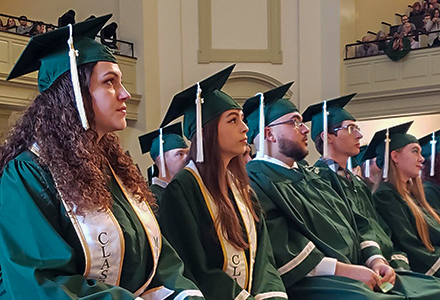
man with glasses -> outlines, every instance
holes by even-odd
[[[303,116],[305,122],[311,121],[311,136],[315,143],[316,150],[323,156],[313,165],[321,169],[319,175],[324,179],[328,181],[341,198],[345,199],[356,215],[360,215],[368,220],[372,230],[374,231],[377,237],[375,246],[380,248],[384,256],[389,262],[391,266],[397,269],[409,269],[409,263],[406,254],[398,251],[394,249],[393,244],[390,238],[391,232],[385,222],[378,214],[374,206],[371,191],[359,177],[352,173],[348,166],[348,160],[360,153],[360,141],[363,136],[355,119],[344,107],[357,94],[352,94],[332,100],[326,101],[326,105],[328,109],[327,116],[328,133],[327,134],[327,150],[324,152],[324,126],[323,103],[314,104],[310,106],[304,111]]]
[[[248,126],[248,143],[254,143],[258,151],[257,157],[246,165],[252,187],[257,195],[264,212],[277,268],[285,285],[289,298],[294,299],[379,299],[422,299],[434,299],[439,296],[438,281],[430,278],[416,278],[424,275],[397,276],[382,256],[375,240],[376,236],[368,227],[369,222],[361,216],[356,216],[346,199],[341,198],[328,182],[319,176],[320,168],[305,167],[297,163],[308,155],[307,144],[307,136],[309,131],[295,105],[287,99],[282,99],[289,87],[283,86],[247,100],[243,107]],[[357,218],[364,220],[364,227],[360,226]],[[389,290],[395,282],[394,288]],[[339,131],[348,131],[348,128]]]

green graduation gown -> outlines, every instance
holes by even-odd
[[[225,261],[225,250],[222,246],[215,229],[213,221],[198,182],[194,176],[188,169],[184,169],[176,175],[166,188],[162,198],[159,221],[164,234],[179,254],[185,264],[185,274],[198,285],[207,299],[217,300],[242,299],[286,299],[285,289],[277,271],[274,266],[273,255],[263,216],[260,216],[260,222],[256,224],[257,234],[257,249],[252,277],[252,289],[247,291],[251,295],[242,297],[245,290],[231,277],[223,270]],[[236,206],[237,204],[232,196],[231,198]],[[247,253],[247,261],[249,261],[249,253]]]
[[[377,241],[381,248],[382,253],[389,262],[392,267],[397,268],[409,269],[408,261],[406,254],[394,248],[391,238],[391,231],[384,220],[382,218],[376,211],[371,191],[365,183],[357,176],[348,170],[347,171],[350,175],[351,180],[338,175],[329,167],[327,163],[321,159],[316,162],[314,166],[321,169],[319,175],[330,183],[334,190],[338,193],[341,198],[346,199],[348,204],[361,215],[368,219],[371,226],[377,237]]]
[[[153,267],[153,261],[150,247],[143,226],[114,178],[107,184],[113,198],[112,212],[122,231],[125,247],[119,285],[109,285],[97,280],[88,279],[83,276],[85,269],[85,256],[78,236],[72,223],[58,197],[53,180],[49,172],[38,163],[35,154],[25,151],[12,160],[5,168],[0,181],[0,262],[1,269],[0,286],[0,299],[137,299],[134,293],[144,285]],[[169,243],[163,238],[156,273],[147,288],[148,292],[169,289],[167,299],[173,299],[179,296],[185,299],[203,299],[199,290],[191,281],[183,277],[183,264]],[[103,249],[103,256],[112,255]],[[165,299],[157,296],[151,299]],[[185,297],[186,294],[199,295]]]
[[[424,187],[425,195],[426,199],[429,203],[436,211],[439,215],[440,213],[440,185],[430,181],[426,181],[423,183]]]
[[[374,247],[360,249],[360,245],[364,236],[357,228],[353,214],[346,204],[325,180],[319,177],[319,168],[305,168],[299,165],[297,170],[286,168],[270,162],[255,159],[247,164],[247,170],[251,180],[251,186],[255,191],[265,212],[267,225],[274,253],[277,268],[282,276],[289,297],[294,299],[438,299],[440,294],[438,290],[439,282],[433,277],[416,274],[397,277],[394,289],[388,295],[371,291],[364,283],[344,277],[334,276],[321,276],[311,277],[307,276],[324,257],[336,258],[340,262],[356,264],[363,264],[366,259],[378,250]]]
[[[157,205],[159,206],[161,205],[161,201],[163,193],[165,189],[165,188],[157,184],[152,183],[149,187],[150,190],[154,195],[156,199]]]
[[[374,195],[374,199],[376,203],[377,210],[382,216],[392,231],[392,237],[393,241],[397,246],[408,254],[411,269],[417,272],[423,273],[440,277],[440,224],[437,223],[434,218],[423,210],[425,219],[429,227],[429,233],[431,241],[435,251],[432,253],[426,248],[419,237],[417,232],[415,219],[409,207],[391,183],[382,182]]]

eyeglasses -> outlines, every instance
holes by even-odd
[[[307,127],[305,124],[298,119],[294,118],[292,119],[291,119],[281,122],[268,125],[268,127],[271,127],[286,124],[292,125],[297,128],[304,127],[302,126]]]
[[[335,132],[335,133],[340,130],[347,130],[349,134],[354,134],[356,132],[361,133],[361,130],[359,126],[355,124],[347,124],[349,125],[342,126],[334,129],[333,132]]]

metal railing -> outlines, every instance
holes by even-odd
[[[116,54],[135,58],[134,51],[134,43],[122,40],[116,39],[116,43],[117,49],[109,49],[115,54]],[[27,19],[27,22],[32,24],[31,27],[39,23],[43,24],[45,27],[45,32],[47,32],[49,28],[56,29],[59,27],[50,23],[46,23],[42,21]],[[3,17],[8,19],[11,18],[15,20],[16,29],[19,24],[19,17],[0,13],[0,17]],[[25,34],[20,34],[15,31],[6,30],[12,34],[16,34],[26,36],[30,36],[29,32]],[[100,42],[101,36],[97,34],[97,41]],[[6,22],[3,23],[5,27],[7,23],[7,19]],[[2,21],[5,21],[3,18]],[[111,40],[114,41],[114,39]]]

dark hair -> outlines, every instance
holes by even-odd
[[[241,225],[234,205],[228,195],[228,186],[226,178],[222,175],[227,173],[222,162],[218,136],[218,126],[220,115],[204,125],[203,128],[204,163],[196,163],[204,183],[212,197],[218,208],[218,217],[215,221],[216,225],[221,224],[222,230],[225,238],[234,246],[238,249],[247,249],[250,245],[243,239],[243,229]],[[245,163],[243,155],[238,155],[231,160],[227,168],[233,175],[238,189],[245,203],[252,213],[255,220],[258,221],[259,206],[252,201],[250,195],[251,191],[249,184],[249,179],[245,169]],[[196,161],[197,147],[197,138],[195,134],[192,139],[187,161],[191,160]]]
[[[440,184],[440,153],[438,152],[437,152],[435,157],[435,161],[434,166],[435,176],[430,176],[430,173],[431,159],[429,158],[425,160],[421,175],[423,182],[429,181],[438,184]]]
[[[321,134],[318,134],[316,138],[314,140],[316,150],[322,155],[323,155],[323,141],[321,137]],[[330,126],[329,125],[328,132],[329,134],[333,134],[336,136],[337,136],[337,132],[335,132],[335,129],[340,127],[342,126],[342,122],[339,122],[335,124]]]
[[[431,13],[431,19],[434,18],[435,12],[438,11],[439,11],[440,14],[440,9],[436,8],[434,8]]]
[[[69,70],[63,74],[46,90],[37,96],[9,133],[5,143],[0,146],[0,177],[9,162],[22,152],[28,149],[34,144],[38,145],[39,151],[38,162],[49,170],[57,186],[57,190],[64,201],[70,205],[76,205],[78,213],[83,214],[89,211],[111,207],[112,197],[105,184],[110,177],[108,170],[110,165],[123,182],[129,192],[139,201],[147,201],[155,208],[155,199],[148,190],[145,182],[133,163],[132,159],[121,150],[117,135],[113,133],[105,134],[98,142],[98,133],[94,130],[95,126],[92,104],[92,98],[89,91],[89,84],[93,69],[96,63],[89,63],[78,67],[79,78],[88,120],[91,127],[88,131],[83,129],[77,112]]]
[[[26,16],[23,15],[19,17],[19,21],[23,21],[21,20],[27,21],[28,20]]]

